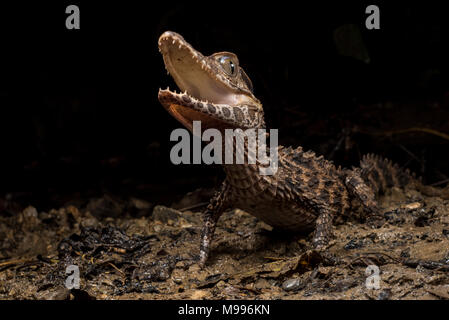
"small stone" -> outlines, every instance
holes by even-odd
[[[270,288],[271,286],[269,282],[265,279],[261,278],[254,283],[254,288],[258,290]]]
[[[286,280],[282,285],[282,288],[286,291],[294,291],[299,290],[301,286],[301,282],[299,278],[298,280],[297,278],[295,279],[290,279]]]
[[[155,233],[159,233],[162,229],[162,226],[159,224],[157,224],[153,226],[153,229]]]
[[[195,300],[200,300],[205,298],[208,294],[209,293],[205,290],[196,290],[191,294],[190,299]]]
[[[201,267],[197,264],[194,264],[190,266],[188,270],[189,270],[189,273],[193,273],[194,271],[196,273],[201,271]]]
[[[35,207],[30,206],[26,208],[19,214],[18,221],[17,219],[18,223],[22,224],[24,230],[25,229],[32,229],[36,227],[40,224],[40,221],[38,217],[38,213]]]
[[[418,209],[422,207],[422,203],[418,202],[414,202],[412,203],[406,204],[401,207],[407,210],[414,210]]]
[[[377,300],[389,300],[389,299],[391,295],[391,290],[389,289],[385,289],[381,291],[378,295]]]
[[[179,211],[171,208],[159,205],[158,205],[154,207],[152,215],[152,219],[155,220],[159,221],[165,224],[170,220],[175,221],[177,221],[181,214]]]
[[[182,283],[182,279],[180,278],[172,278],[173,282],[176,284],[181,284]]]
[[[132,198],[131,197],[130,202],[136,209],[140,210],[144,210],[149,209],[151,208],[151,204],[148,202],[144,200],[136,198]]]
[[[31,217],[36,218],[38,217],[38,213],[36,209],[37,208],[31,207],[33,206],[29,206],[23,210],[23,216],[28,218]]]
[[[91,217],[89,218],[83,219],[81,222],[81,226],[85,228],[94,228],[98,226],[98,221],[95,217]]]
[[[419,265],[415,268],[416,272],[423,273],[427,273],[428,271],[421,265]]]

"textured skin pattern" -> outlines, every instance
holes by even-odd
[[[204,224],[201,237],[200,256],[200,263],[204,265],[208,257],[216,224],[224,211],[233,208],[240,208],[278,229],[296,232],[314,230],[312,244],[315,249],[324,249],[332,235],[332,224],[336,216],[346,217],[355,211],[351,204],[355,203],[362,207],[368,222],[375,225],[381,220],[376,199],[379,194],[394,186],[401,187],[412,187],[427,195],[449,198],[449,189],[440,189],[424,186],[407,170],[403,170],[389,161],[373,155],[363,156],[359,167],[348,169],[336,168],[333,163],[309,151],[305,152],[301,147],[295,149],[279,146],[278,151],[279,166],[275,175],[260,175],[259,168],[262,164],[243,164],[223,165],[226,178],[221,188],[211,200],[204,214]],[[167,71],[172,74],[178,85],[184,93],[178,93],[167,90],[160,90],[158,96],[161,103],[173,116],[189,129],[193,120],[201,120],[205,128],[216,128],[222,130],[228,128],[265,128],[264,115],[261,103],[253,94],[251,81],[238,64],[238,59],[234,54],[226,52],[218,53],[207,57],[198,52],[179,35],[172,32],[166,32],[159,38],[159,48],[163,56]],[[198,96],[194,97],[190,92],[195,92]],[[210,101],[203,100],[206,96]]]
[[[301,147],[294,149],[280,146],[278,150],[279,154],[279,168],[276,174],[272,176],[259,176],[258,165],[225,165],[226,178],[222,189],[212,201],[205,214],[206,225],[203,230],[203,239],[200,251],[200,256],[202,263],[206,262],[215,225],[223,211],[229,208],[240,208],[278,229],[295,232],[314,230],[312,244],[315,249],[324,249],[332,235],[332,226],[334,217],[338,215],[347,216],[356,208],[351,207],[352,200],[356,199],[358,204],[362,206],[370,223],[381,220],[376,199],[379,194],[394,186],[403,188],[409,185],[419,189],[422,185],[407,170],[403,170],[389,161],[376,156],[368,155],[363,158],[359,168],[347,169],[336,168],[332,162],[325,160],[322,156],[318,157],[311,151],[304,152]]]

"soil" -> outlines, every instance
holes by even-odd
[[[362,42],[357,27],[366,8],[342,2],[328,8],[303,6],[301,18],[285,18],[286,5],[260,7],[256,16],[253,8],[231,23],[222,23],[229,18],[229,10],[216,10],[213,17],[208,7],[172,3],[147,10],[108,6],[86,8],[99,19],[92,19],[82,36],[61,34],[60,7],[45,7],[41,2],[32,10],[3,10],[16,28],[24,27],[19,36],[3,36],[9,54],[0,77],[1,158],[0,211],[0,299],[427,299],[449,299],[449,201],[423,196],[415,191],[392,189],[379,200],[386,223],[373,230],[362,220],[353,219],[337,222],[327,255],[310,250],[310,234],[292,235],[281,233],[238,209],[226,213],[220,219],[209,261],[203,270],[196,264],[204,204],[225,176],[222,168],[203,165],[175,165],[168,159],[174,142],[169,137],[180,124],[163,109],[157,99],[157,88],[176,87],[157,52],[157,39],[164,30],[177,30],[205,55],[225,49],[236,52],[253,83],[257,97],[263,103],[267,128],[279,128],[279,144],[312,150],[344,168],[358,165],[362,155],[373,153],[389,159],[419,175],[425,183],[443,186],[449,181],[449,90],[446,11],[420,5],[383,6],[386,29],[374,31],[361,28]],[[120,29],[104,33],[105,17],[121,16]],[[28,11],[34,24],[17,24]],[[80,280],[79,289],[69,288],[78,270]],[[283,17],[280,23],[259,23],[277,16]],[[292,50],[294,44],[300,44],[301,50]]]
[[[241,210],[225,212],[219,223],[210,259],[203,270],[196,263],[201,225],[201,203],[196,206],[200,194],[209,193],[203,189],[192,193],[171,207],[154,206],[144,200],[135,198],[122,199],[108,194],[100,198],[90,199],[86,205],[70,205],[40,213],[32,205],[16,214],[5,214],[15,206],[9,199],[2,199],[3,213],[0,217],[0,299],[449,299],[449,200],[426,197],[413,190],[392,189],[379,200],[386,222],[377,229],[370,228],[361,220],[346,220],[335,225],[335,237],[325,255],[310,250],[310,235],[290,235],[277,232],[267,225]],[[66,289],[66,283],[71,274],[65,271],[70,264],[79,267],[80,288]]]

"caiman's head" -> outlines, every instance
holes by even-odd
[[[177,33],[167,31],[160,36],[158,43],[160,52],[162,53],[166,69],[173,77],[181,92],[177,93],[169,90],[159,90],[158,98],[162,105],[179,121],[191,131],[193,120],[201,121],[202,128],[230,129],[239,128],[245,129],[252,128],[261,128],[265,127],[262,106],[259,100],[253,94],[251,81],[240,66],[236,55],[229,52],[221,52],[208,56],[204,56],[196,50]]]

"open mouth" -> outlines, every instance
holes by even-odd
[[[217,66],[208,61],[209,57],[205,57],[201,53],[197,51],[179,35],[173,32],[165,32],[159,39],[159,49],[163,56],[164,62],[167,70],[172,76],[177,85],[182,92],[178,93],[169,89],[159,90],[158,98],[162,105],[179,121],[185,126],[191,130],[193,120],[207,121],[209,127],[221,127],[228,122],[229,115],[224,113],[241,102],[242,96],[238,89],[229,84],[220,72],[217,71]]]

